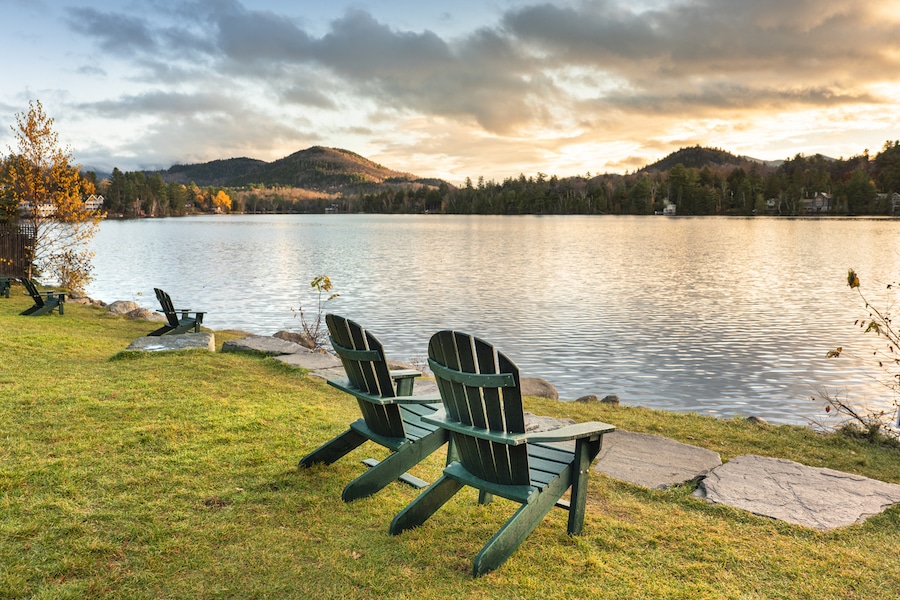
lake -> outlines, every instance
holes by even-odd
[[[870,358],[876,339],[853,325],[866,314],[859,296],[845,285],[848,267],[857,270],[870,301],[884,300],[884,283],[900,278],[900,220],[597,216],[536,216],[330,215],[229,215],[103,222],[94,242],[94,277],[87,294],[103,301],[132,300],[157,311],[154,286],[168,290],[176,306],[205,311],[204,324],[214,329],[238,329],[264,334],[299,328],[298,307],[315,316],[316,296],[309,283],[316,275],[328,274],[340,296],[324,307],[358,321],[378,336],[392,360],[423,362],[430,334],[447,327],[473,333],[495,344],[518,364],[524,376],[545,377],[566,400],[589,394],[617,394],[625,404],[730,417],[756,415],[775,422],[801,423],[824,414],[810,396],[823,389],[875,405],[891,406],[891,396],[871,378],[882,374]],[[826,351],[841,345],[845,351],[839,359],[825,359]]]

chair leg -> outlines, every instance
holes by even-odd
[[[439,429],[413,443],[406,443],[389,456],[349,483],[342,492],[342,499],[347,502],[369,496],[382,489],[439,448],[447,441],[447,433],[443,430]]]
[[[347,431],[328,442],[300,460],[298,464],[298,468],[308,467],[316,463],[331,464],[364,443],[368,439],[363,436],[352,429],[348,429]]]
[[[583,527],[589,476],[591,463],[599,453],[602,438],[592,441],[585,438],[577,440],[574,460],[572,466],[572,487],[570,497],[567,530],[570,535],[580,535]]]
[[[507,560],[550,511],[568,487],[571,466],[546,487],[534,501],[522,505],[481,550],[474,561],[473,576],[477,577],[496,569]]]
[[[421,525],[463,487],[463,484],[446,476],[442,476],[399,513],[394,518],[389,529],[390,535],[397,535],[404,531]]]
[[[45,303],[44,305],[39,306],[35,306],[19,314],[30,316],[41,316],[46,314],[50,312],[54,308],[49,305]]]

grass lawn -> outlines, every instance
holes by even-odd
[[[363,469],[358,460],[386,453],[369,443],[334,465],[297,471],[296,461],[359,417],[355,401],[300,371],[261,356],[204,352],[123,354],[126,345],[155,326],[114,316],[102,309],[67,304],[64,316],[18,317],[31,303],[15,285],[10,299],[0,298],[0,598],[667,598],[897,598],[900,593],[900,510],[896,507],[863,523],[824,534],[694,499],[690,485],[656,492],[593,474],[583,537],[566,536],[566,512],[554,510],[501,569],[477,580],[469,575],[475,554],[516,508],[500,498],[488,506],[477,506],[475,490],[459,494],[423,526],[394,538],[386,533],[391,520],[418,492],[397,482],[371,498],[347,504],[340,501],[341,488]],[[658,434],[719,452],[724,460],[746,453],[780,457],[900,484],[900,451],[836,435],[822,435],[801,427],[764,425],[625,407],[572,404],[529,398],[525,408],[535,413],[609,422],[625,430]],[[440,451],[412,472],[431,481],[439,475],[443,458]],[[236,334],[216,332],[217,344]]]

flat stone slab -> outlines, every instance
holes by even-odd
[[[747,455],[737,457],[712,470],[701,483],[694,495],[711,501],[746,510],[752,513],[823,531],[858,523],[900,502],[900,486],[825,468],[810,467],[788,460]]]
[[[564,427],[575,423],[574,419],[566,418],[557,418],[534,414],[526,411],[524,412],[525,426],[525,430],[527,433],[543,431],[550,431]],[[575,442],[569,444],[574,449]]]
[[[159,336],[146,336],[138,338],[128,346],[125,350],[150,352],[159,351],[174,351],[192,349],[204,349],[215,353],[215,338],[212,332],[201,332]]]
[[[603,436],[602,449],[594,463],[593,469],[615,479],[654,489],[662,489],[697,479],[704,475],[711,469],[722,464],[720,456],[716,453],[709,450],[653,435],[617,430]]]
[[[341,378],[346,377],[342,364],[339,358],[330,354],[319,352],[315,352],[303,347],[303,350],[290,354],[275,356],[275,359],[290,365],[313,371],[314,374],[323,371],[328,371],[335,378]]]
[[[293,354],[300,352],[308,353],[310,350],[298,344],[270,336],[251,335],[243,338],[227,341],[223,344],[222,351],[227,352],[246,351],[251,352],[255,352],[273,356]]]

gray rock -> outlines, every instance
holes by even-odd
[[[525,422],[525,432],[549,431],[576,423],[573,419],[565,418],[555,418],[546,416],[536,415],[529,412],[524,412]]]
[[[593,394],[589,394],[576,399],[575,402],[584,403],[592,403],[601,401],[597,398],[599,397]]]
[[[761,425],[768,425],[768,422],[764,419],[760,417],[756,416],[750,416],[746,418],[746,422]]]
[[[420,377],[415,380],[414,386],[413,395],[439,395],[439,391],[435,381],[424,377]]]
[[[327,380],[338,380],[346,378],[346,374],[342,366],[335,366],[337,367],[323,368],[318,368],[309,372],[309,376],[315,377]],[[284,356],[275,357],[276,360],[287,362],[292,355],[286,355]]]
[[[619,395],[611,394],[604,397],[601,401],[602,403],[614,405],[618,406],[620,404],[620,400]]]
[[[234,352],[239,351],[254,352],[274,356],[297,353],[299,352],[310,353],[309,349],[303,347],[298,344],[280,339],[270,336],[264,336],[253,335],[239,339],[226,341],[223,345],[222,352]]]
[[[557,391],[554,386],[544,379],[532,377],[521,378],[521,394],[524,396],[529,396],[553,399],[558,400],[559,396]]]
[[[215,352],[215,338],[213,333],[207,332],[160,336],[147,336],[138,338],[128,346],[126,350],[151,352],[162,351],[172,351],[192,349],[203,349]]]
[[[115,314],[124,315],[135,310],[140,308],[140,305],[132,301],[115,301],[108,305],[108,310]]]
[[[694,495],[715,502],[746,510],[755,514],[772,518],[819,530],[826,530],[858,523],[900,502],[900,486],[829,469],[810,467],[791,461],[744,454],[712,470],[701,483]]]
[[[278,360],[287,364],[312,371],[317,371],[335,369],[340,369],[337,378],[346,377],[340,359],[335,356],[326,353],[316,352],[304,348],[292,354],[285,354],[274,357]]]
[[[650,488],[661,489],[694,480],[701,477],[711,469],[722,464],[718,454],[709,450],[653,435],[617,430],[603,436],[602,449],[594,464],[594,470],[607,475],[615,479]]]
[[[386,360],[389,370],[417,370],[423,372],[416,365],[404,362],[391,360]]]
[[[140,319],[157,322],[162,322],[167,320],[164,314],[139,307],[139,308],[125,313],[125,317],[132,319]]]
[[[298,344],[311,350],[315,350],[316,346],[315,341],[308,335],[304,333],[293,332],[291,331],[284,330],[276,332],[273,336],[280,339]]]

